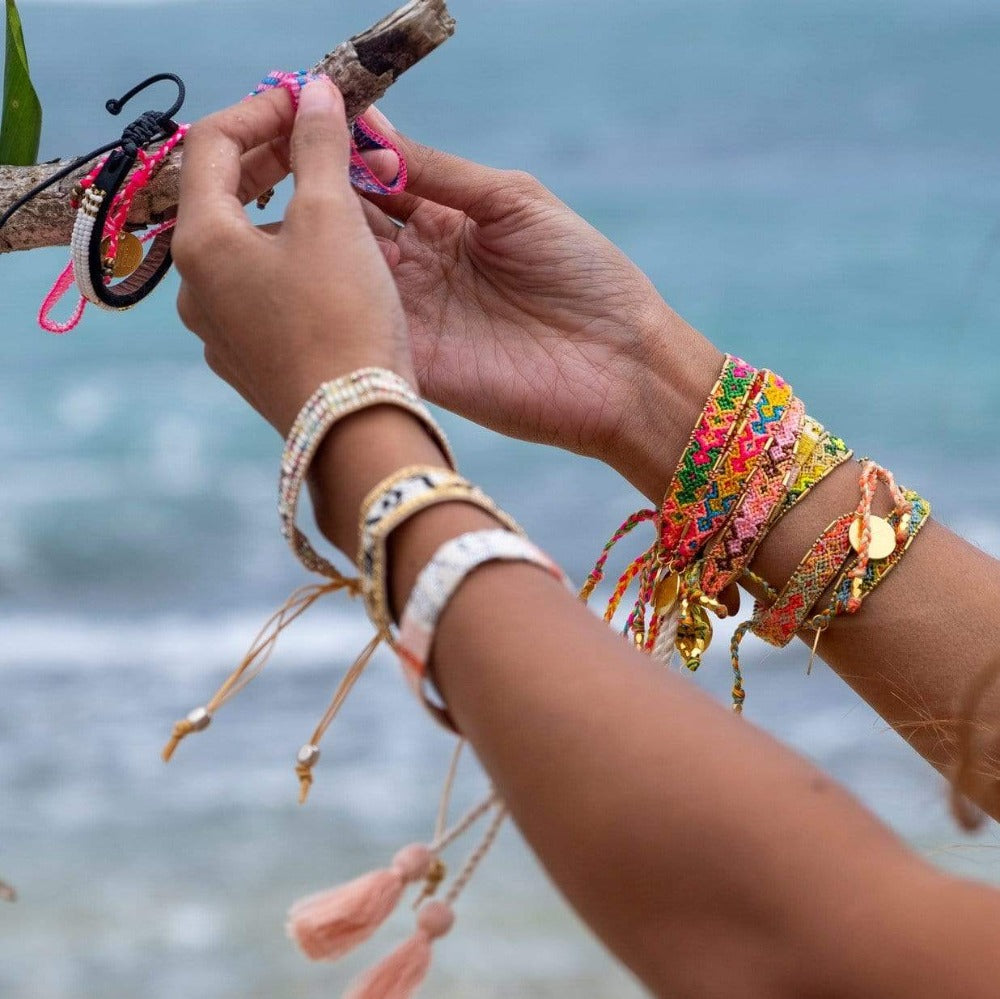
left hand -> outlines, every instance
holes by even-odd
[[[185,140],[180,203],[172,251],[182,280],[177,308],[184,324],[204,340],[207,363],[284,435],[304,402],[321,383],[368,365],[389,368],[415,384],[405,317],[391,273],[348,180],[350,140],[342,96],[332,84],[323,79],[303,87],[297,116],[285,91],[272,91],[210,116],[193,126]],[[290,161],[296,187],[282,226],[258,228],[249,221],[242,205],[286,175]]]

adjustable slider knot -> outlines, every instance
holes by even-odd
[[[447,876],[447,866],[439,857],[435,857],[432,861],[424,880],[424,885],[421,892],[412,905],[414,910],[418,909],[423,902],[434,896]]]
[[[170,133],[168,126],[174,124],[160,112],[152,111],[146,111],[126,127],[122,133],[122,148],[128,155],[135,155],[138,149],[143,148],[157,139],[167,137]]]
[[[206,707],[199,707],[190,712],[185,718],[175,723],[170,739],[162,751],[163,762],[169,762],[181,741],[194,731],[202,731],[210,725],[212,716]]]
[[[295,772],[300,782],[299,804],[304,804],[308,797],[314,779],[312,769],[321,756],[319,747],[314,744],[306,744],[297,753]]]

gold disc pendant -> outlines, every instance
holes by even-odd
[[[895,529],[883,518],[876,516],[870,516],[871,541],[869,549],[869,558],[877,560],[886,558],[894,552],[896,547]],[[851,524],[849,532],[849,541],[855,552],[860,552],[863,525],[861,518],[856,518]]]
[[[679,596],[681,576],[676,573],[669,573],[660,577],[656,584],[654,592],[653,602],[655,613],[661,616],[669,612],[675,604]]]
[[[144,255],[142,244],[138,238],[132,233],[123,231],[119,234],[117,250],[113,264],[113,276],[117,278],[127,278],[136,271],[142,262]],[[110,241],[106,238],[102,241],[101,248],[102,257],[107,257]]]

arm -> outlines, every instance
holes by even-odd
[[[991,995],[997,970],[989,927],[1000,911],[996,893],[945,878],[914,857],[880,824],[815,770],[675,677],[654,669],[541,572],[525,566],[489,566],[471,577],[442,619],[434,654],[435,677],[453,711],[550,874],[603,941],[657,994],[769,996],[840,995],[937,996],[945,986],[965,996]],[[240,390],[283,433],[316,382],[363,364],[385,364],[411,374],[404,324],[386,267],[346,186],[347,141],[342,106],[333,91],[318,83],[307,88],[292,139],[298,189],[281,232],[257,233],[240,212],[240,155],[291,128],[284,94],[270,95],[197,125],[188,140],[176,250],[185,320],[203,338],[215,369]],[[335,428],[318,457],[314,487],[320,519],[332,542],[351,552],[360,497],[382,476],[405,463],[442,461],[437,449],[408,415],[383,407],[349,418]],[[419,568],[446,537],[492,523],[475,508],[439,507],[415,518],[393,536],[392,575],[396,607],[401,606]],[[338,275],[338,288],[315,276]]]
[[[621,252],[530,177],[484,167],[420,145],[398,132],[376,111],[371,120],[390,133],[409,159],[412,183],[399,205],[375,198],[367,214],[375,232],[391,250],[394,273],[407,315],[421,389],[428,397],[493,429],[587,454],[611,465],[657,506],[721,364],[721,353],[666,305],[650,283]],[[821,641],[818,654],[933,765],[950,774],[964,699],[1000,649],[1000,564],[933,521],[899,566],[854,618],[837,620]],[[857,506],[856,466],[841,468],[778,525],[758,554],[754,569],[779,589],[828,523]],[[994,778],[983,778],[975,791],[980,804],[1000,819],[1000,791]],[[976,719],[997,717],[1000,695],[982,702]],[[381,210],[407,221],[402,230],[389,224]],[[749,359],[781,369],[780,359]]]

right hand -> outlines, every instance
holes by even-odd
[[[714,348],[670,310],[646,276],[614,245],[527,174],[489,168],[420,145],[400,134],[374,109],[365,119],[399,146],[410,168],[408,192],[388,198],[370,197],[365,209],[390,263],[408,319],[415,367],[425,397],[502,433],[607,460],[643,432],[658,434],[675,461],[696,414],[673,411],[668,429],[662,411],[685,391],[664,399],[651,382],[669,376],[684,386],[694,380],[699,407],[707,389],[700,365],[708,358],[713,377],[722,358]],[[700,368],[688,378],[683,367],[695,358]],[[400,229],[383,212],[404,223]]]

